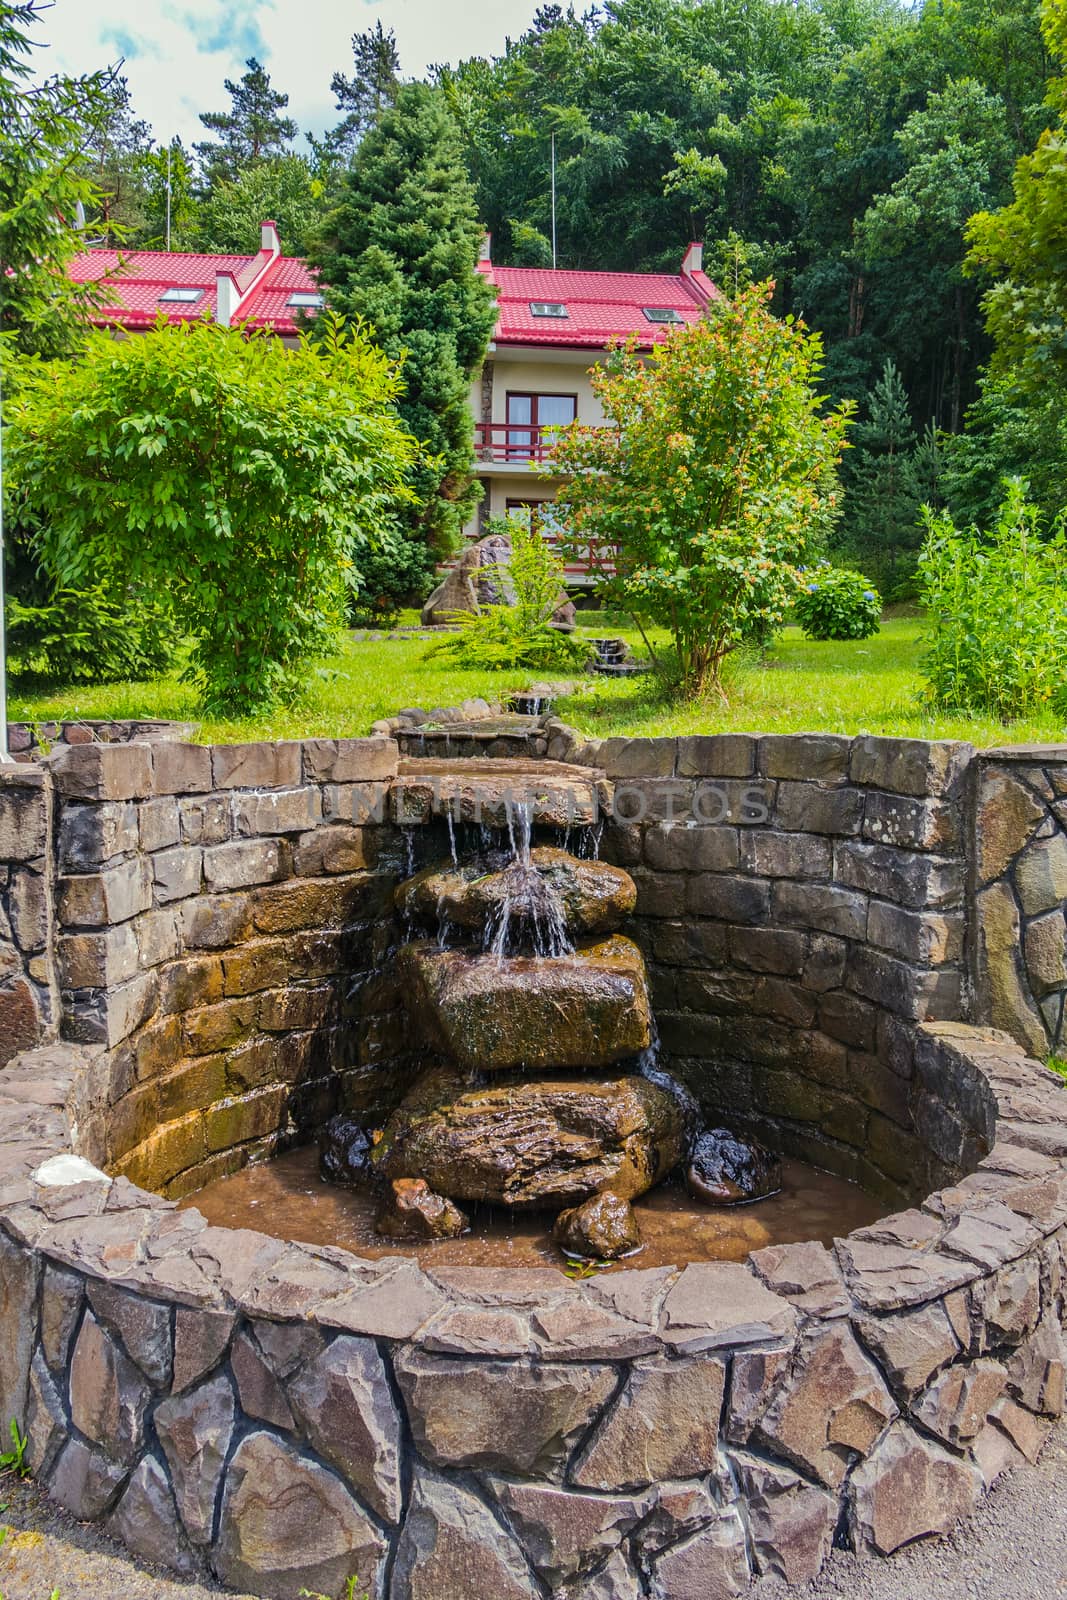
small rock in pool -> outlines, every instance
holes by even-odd
[[[767,1197],[781,1189],[781,1165],[777,1156],[756,1142],[743,1140],[725,1128],[706,1131],[695,1141],[686,1175],[687,1189],[694,1198],[713,1205],[737,1204]]]
[[[352,1116],[342,1113],[333,1117],[326,1125],[320,1137],[319,1171],[322,1179],[332,1184],[353,1186],[372,1182],[376,1175],[370,1159],[373,1143],[370,1133]]]
[[[554,1226],[553,1235],[557,1243],[567,1252],[575,1255],[605,1260],[618,1258],[640,1248],[642,1240],[637,1219],[630,1202],[611,1192],[605,1192],[593,1196],[579,1206],[560,1213]]]
[[[384,1193],[375,1224],[377,1231],[389,1238],[411,1240],[435,1240],[455,1238],[470,1230],[467,1217],[451,1200],[434,1192],[423,1179],[397,1179],[390,1184]]]

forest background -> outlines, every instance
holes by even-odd
[[[706,241],[705,269],[728,295],[757,280],[774,279],[774,310],[804,318],[825,340],[824,386],[830,400],[853,399],[859,411],[844,465],[844,513],[833,536],[833,556],[862,565],[890,601],[912,596],[922,503],[947,507],[962,520],[989,521],[1008,473],[1027,477],[1038,505],[1051,516],[1062,507],[1067,438],[1055,408],[1021,392],[1011,372],[992,371],[982,298],[993,281],[969,255],[968,223],[1012,201],[1014,167],[1055,119],[1046,100],[1054,67],[1035,0],[931,0],[914,7],[892,0],[610,0],[588,12],[543,5],[526,33],[498,55],[433,69],[430,78],[454,123],[498,264],[552,265],[551,145],[556,142],[556,260],[564,268],[674,271],[690,237]],[[393,36],[380,23],[352,39],[353,54],[331,77],[339,121],[322,139],[303,135],[287,113],[288,96],[256,60],[224,88],[229,107],[201,114],[206,136],[191,149],[158,144],[119,74],[110,82],[106,110],[87,131],[83,166],[102,197],[89,229],[93,243],[162,248],[169,167],[171,248],[247,252],[264,215],[276,218],[288,253],[311,251],[362,140],[394,99],[404,74]]]

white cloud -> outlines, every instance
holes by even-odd
[[[188,143],[202,135],[198,112],[227,108],[223,79],[240,77],[246,57],[255,53],[267,66],[277,87],[291,96],[289,109],[302,128],[320,132],[336,118],[328,84],[333,71],[351,68],[350,35],[373,26],[377,17],[396,32],[404,75],[421,75],[429,64],[500,51],[507,36],[516,37],[528,26],[539,0],[56,0],[37,36],[47,48],[36,55],[40,71],[83,73],[123,57],[136,113],[150,122],[161,141],[177,133]]]

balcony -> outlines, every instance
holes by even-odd
[[[549,459],[558,427],[524,423],[504,422],[495,423],[475,422],[475,455],[479,465],[505,465],[512,470],[534,469]]]

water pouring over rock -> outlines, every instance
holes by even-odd
[[[639,948],[618,930],[636,904],[635,881],[617,866],[532,842],[532,804],[507,808],[509,852],[496,847],[416,873],[396,890],[396,908],[415,936],[396,955],[413,1048],[423,1053],[428,1065],[373,1139],[341,1117],[331,1123],[322,1152],[322,1174],[336,1181],[371,1183],[379,1192],[378,1230],[392,1238],[425,1239],[454,1237],[468,1226],[463,1206],[485,1204],[521,1211],[547,1207],[561,1212],[554,1235],[564,1250],[580,1256],[610,1260],[640,1248],[640,1231],[631,1203],[686,1163],[692,1192],[714,1202],[740,1198],[746,1176],[766,1193],[773,1159],[740,1143],[707,1148],[699,1106],[677,1080],[658,1066],[645,964]]]

